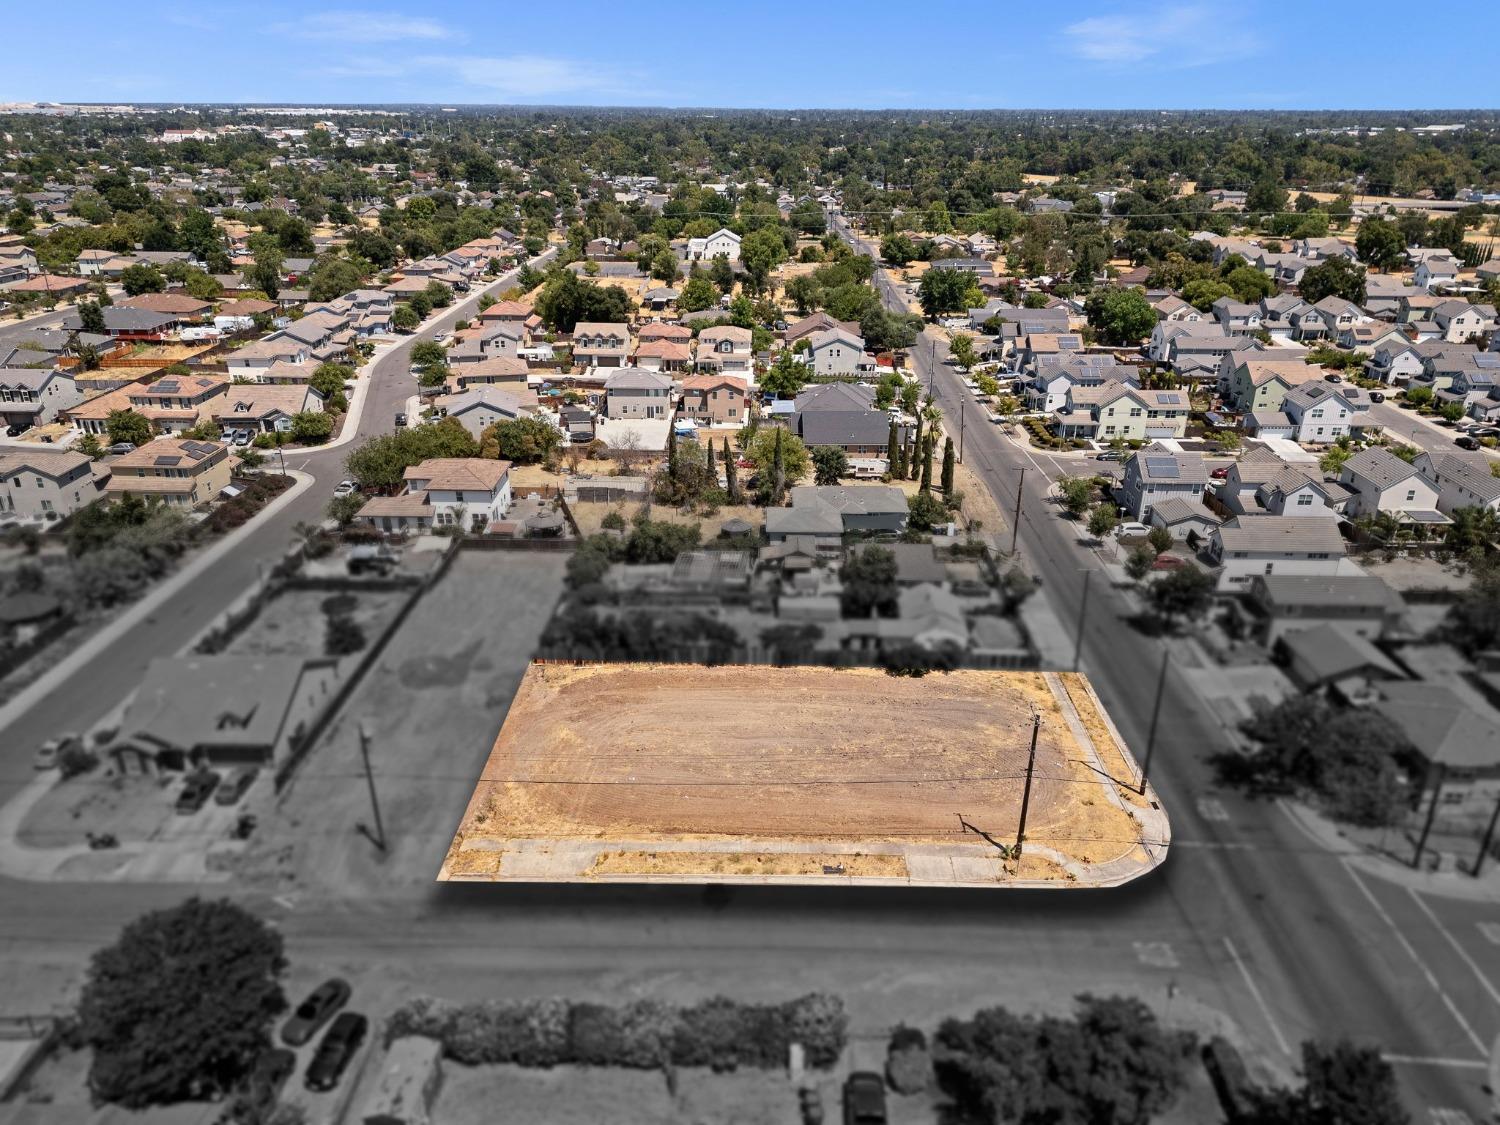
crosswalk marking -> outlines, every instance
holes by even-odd
[[[1500,945],[1500,922],[1481,922],[1476,924],[1482,936],[1486,938],[1492,944]]]
[[[1219,798],[1201,797],[1197,801],[1198,814],[1204,819],[1211,821],[1227,821],[1231,818],[1228,810]]]
[[[1163,941],[1149,941],[1147,942],[1134,942],[1133,947],[1138,960],[1144,965],[1155,968],[1174,969],[1179,967],[1180,961],[1171,944]]]

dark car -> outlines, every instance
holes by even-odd
[[[402,412],[396,412],[394,422],[395,426],[399,428],[408,426],[408,419],[406,413]]]
[[[1461,448],[1473,451],[1481,448],[1481,444],[1476,438],[1466,435],[1455,438],[1455,444]]]
[[[193,814],[204,806],[220,782],[220,776],[217,772],[205,769],[194,772],[187,777],[175,803],[175,809],[180,814]]]
[[[255,781],[259,771],[251,766],[233,770],[218,787],[213,797],[217,804],[226,806],[235,804]]]
[[[364,1041],[368,1028],[368,1019],[360,1013],[344,1012],[335,1019],[319,1044],[315,1056],[305,1072],[304,1083],[308,1089],[318,1091],[331,1090],[337,1085],[344,1071]]]
[[[1096,454],[1096,460],[1103,462],[1115,462],[1124,461],[1127,455],[1124,451],[1118,450],[1106,450]]]
[[[296,1054],[284,1048],[274,1048],[259,1055],[247,1078],[244,1090],[237,1107],[236,1120],[254,1122],[267,1121],[279,1098],[282,1089],[296,1068]]]
[[[888,1120],[886,1103],[884,1079],[879,1073],[865,1071],[852,1073],[845,1083],[843,1093],[844,1119],[845,1125],[885,1125]]]
[[[341,978],[330,978],[309,994],[295,1010],[282,1029],[282,1041],[290,1046],[299,1046],[309,1042],[321,1027],[348,1001],[351,991],[349,983]]]
[[[1371,391],[1369,394],[1370,401],[1377,404],[1385,402],[1386,397],[1384,393],[1379,391]]]

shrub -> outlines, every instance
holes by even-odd
[[[97,767],[99,760],[98,755],[86,747],[75,742],[67,745],[59,756],[58,765],[61,778],[65,780],[90,772]]]
[[[332,615],[327,618],[324,647],[325,655],[335,657],[351,654],[362,650],[368,643],[364,630],[352,617],[345,615]]]

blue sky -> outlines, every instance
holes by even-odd
[[[759,107],[958,108],[1486,108],[1500,106],[1493,52],[1500,35],[1500,4],[1467,5],[1457,23],[1391,0],[1320,0],[1295,7],[1259,0],[1047,4],[937,0],[837,0],[761,7],[741,1],[433,0],[421,5],[226,0],[68,0],[63,4],[7,4],[8,51],[0,82],[0,101],[221,101],[331,103],[392,102]]]

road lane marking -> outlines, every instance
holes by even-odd
[[[1380,917],[1390,929],[1402,947],[1465,1033],[1480,1055],[1487,1055],[1487,1047],[1452,1000],[1402,931],[1397,926],[1389,914],[1355,872],[1346,859],[1340,864]]]
[[[1162,941],[1133,942],[1133,947],[1138,960],[1144,965],[1155,968],[1175,969],[1180,967],[1180,960],[1169,942]]]
[[[1414,1056],[1386,1053],[1381,1053],[1382,1060],[1393,1065],[1404,1065],[1446,1068],[1489,1070],[1489,1060],[1480,1060]]]
[[[1478,979],[1494,1003],[1500,1006],[1500,993],[1474,960],[1421,897],[1412,887],[1407,890],[1413,900],[1453,948],[1458,955]]]
[[[1230,820],[1230,814],[1220,799],[1209,797],[1202,797],[1197,800],[1197,807],[1199,815],[1205,820],[1222,822]]]
[[[1223,936],[1223,942],[1250,992],[1272,1032],[1278,1047],[1284,1055],[1291,1056],[1292,1051],[1279,1025],[1275,1019],[1261,991],[1253,979],[1233,942],[1228,936]]]
[[[1476,925],[1480,933],[1492,944],[1500,945],[1500,923],[1494,922],[1479,922]]]

